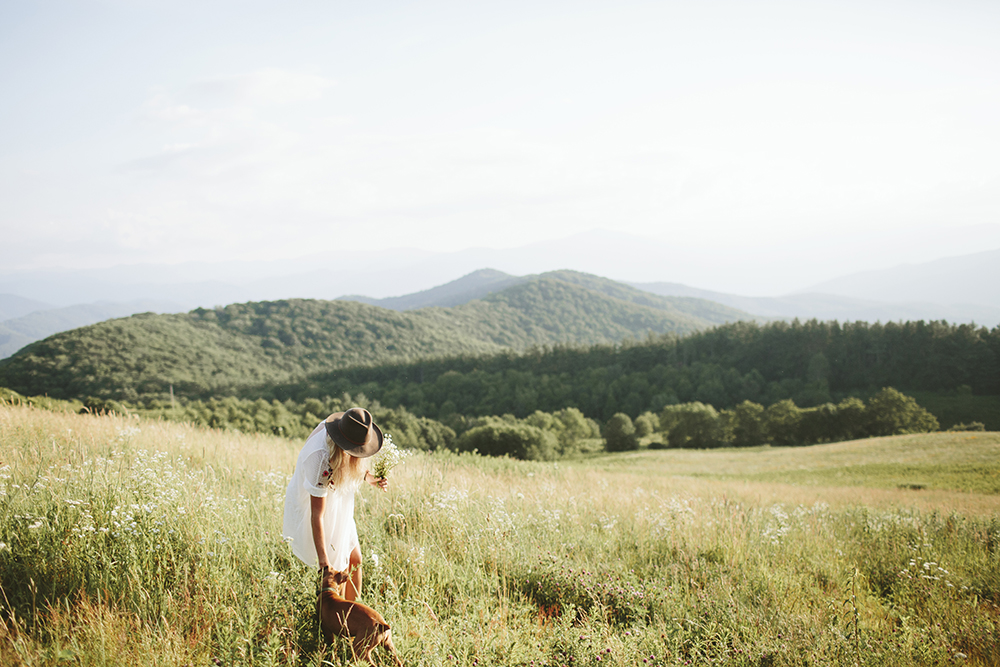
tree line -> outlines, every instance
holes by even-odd
[[[777,446],[799,446],[869,437],[938,431],[939,421],[912,398],[892,388],[884,388],[865,402],[852,396],[836,404],[830,403],[803,409],[788,398],[766,406],[746,400],[731,409],[716,410],[712,405],[696,402],[667,406],[658,414],[647,412],[632,420],[622,412],[612,416],[605,429],[606,447],[609,451],[624,451],[637,448],[641,437],[650,435],[661,436],[652,447],[711,448],[725,446],[748,447],[770,444]],[[982,424],[960,425],[970,429],[982,430]]]
[[[453,413],[482,416],[509,413],[523,418],[535,410],[551,411],[571,406],[602,422],[621,411],[633,418],[646,411],[659,412],[665,405],[699,402],[730,410],[746,400],[767,406],[787,398],[806,408],[838,401],[851,395],[868,396],[883,387],[940,392],[967,388],[977,394],[1000,394],[1000,329],[932,322],[888,323],[884,324],[813,322],[734,323],[680,338],[669,335],[615,345],[556,346],[481,356],[463,356],[376,367],[343,369],[314,375],[299,383],[254,388],[255,394],[280,399],[360,391],[388,405],[405,405],[417,414],[442,419]]]
[[[250,396],[275,383],[295,383],[314,373],[353,366],[358,367],[467,355],[473,356],[554,343],[595,344],[658,332],[689,333],[737,312],[708,302],[671,306],[671,300],[594,277],[584,285],[572,283],[572,271],[556,277],[540,277],[459,306],[399,312],[353,301],[297,299],[237,304],[170,315],[148,313],[103,322],[54,335],[30,345],[0,363],[0,384],[30,396],[45,394],[64,399],[88,396],[133,401],[167,397],[172,387],[176,395],[204,399],[228,395]],[[642,304],[619,297],[641,298]]]
[[[892,388],[883,388],[866,402],[854,397],[805,409],[786,398],[767,407],[747,400],[731,409],[718,409],[701,401],[666,406],[659,413],[643,412],[634,420],[624,413],[615,413],[602,425],[573,407],[551,412],[536,410],[522,419],[512,415],[467,416],[451,413],[444,421],[418,416],[403,407],[389,408],[361,394],[296,402],[228,397],[206,401],[182,399],[171,404],[158,401],[141,407],[92,398],[79,404],[79,412],[118,412],[192,423],[204,427],[273,434],[296,439],[305,438],[327,415],[357,405],[370,409],[379,425],[402,447],[430,451],[445,449],[532,460],[550,460],[598,451],[616,452],[638,449],[642,440],[653,448],[685,448],[748,447],[764,445],[799,446],[869,437],[935,431],[939,422],[912,398]],[[958,425],[965,430],[983,429],[982,424]]]

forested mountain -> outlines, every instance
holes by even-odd
[[[342,370],[313,376],[306,382],[274,388],[258,395],[279,399],[329,395],[360,391],[388,406],[403,405],[421,415],[444,418],[453,413],[468,415],[512,414],[522,418],[535,410],[551,411],[574,406],[590,417],[604,421],[618,411],[634,416],[678,402],[700,401],[724,409],[748,400],[767,405],[790,397],[801,406],[813,406],[853,394],[867,395],[885,386],[935,392],[1000,394],[1000,329],[919,322],[878,324],[799,322],[761,324],[743,322],[724,325],[680,338],[671,337],[618,346],[600,345],[585,349],[562,347],[526,353],[433,360],[385,367]]]
[[[174,303],[160,301],[142,300],[123,303],[101,302],[57,308],[48,307],[0,322],[0,359],[7,357],[28,344],[56,333],[103,321],[112,318],[118,318],[142,312],[176,312],[182,309]]]
[[[704,298],[665,296],[594,275],[568,270],[553,271],[531,276],[513,276],[491,269],[482,269],[435,288],[412,294],[382,299],[373,299],[362,296],[346,296],[342,298],[401,311],[434,306],[452,307],[462,305],[476,299],[482,299],[493,302],[505,300],[509,297],[489,298],[494,294],[507,291],[510,287],[556,280],[572,284],[609,297],[630,303],[665,311],[682,320],[688,320],[691,316],[710,323],[720,323],[749,318],[752,311],[724,305]],[[528,291],[538,291],[529,287]]]
[[[353,366],[406,362],[451,355],[479,355],[554,343],[593,344],[666,333],[686,334],[712,325],[728,314],[734,320],[742,313],[698,303],[681,303],[685,311],[654,295],[648,295],[659,307],[638,302],[637,290],[623,287],[624,299],[608,295],[615,284],[579,274],[566,274],[574,283],[554,276],[541,276],[453,308],[427,308],[403,313],[350,301],[293,300],[239,304],[176,315],[142,315],[100,323],[56,335],[33,344],[0,363],[0,384],[27,395],[46,394],[64,398],[91,396],[126,400],[167,395],[172,385],[176,394],[194,397],[245,392],[250,388],[303,380],[310,374]],[[598,292],[575,283],[589,282],[602,290]]]
[[[353,300],[399,311],[404,311],[433,306],[449,307],[463,304],[482,297],[510,286],[530,279],[530,277],[513,276],[493,269],[481,269],[460,278],[427,290],[401,296],[378,299],[359,295],[351,295],[340,297],[342,299]]]

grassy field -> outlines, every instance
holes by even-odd
[[[1000,433],[955,433],[897,437],[791,449],[647,451],[546,464],[445,454],[412,456],[396,472],[389,494],[362,489],[356,514],[365,556],[365,600],[388,618],[406,665],[622,666],[627,665],[1000,665]],[[0,665],[341,665],[353,663],[346,645],[321,646],[314,617],[316,575],[294,559],[279,534],[283,493],[299,444],[276,438],[203,431],[181,425],[0,406]]]

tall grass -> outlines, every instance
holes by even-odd
[[[898,502],[918,495],[910,489],[882,488],[865,503],[867,489],[806,486],[742,479],[735,471],[715,480],[698,476],[756,463],[759,472],[779,464],[773,449],[754,452],[650,452],[559,464],[527,463],[454,454],[416,455],[397,468],[388,494],[362,489],[356,512],[365,558],[364,598],[392,623],[397,644],[407,665],[605,665],[1000,664],[1000,496],[939,489],[942,506]],[[346,645],[322,646],[314,620],[315,573],[297,562],[279,536],[283,491],[299,445],[282,439],[196,430],[182,425],[83,415],[61,415],[26,407],[0,407],[0,661],[3,665],[106,664],[200,665],[343,664],[353,662]],[[787,450],[780,466],[814,466],[824,449]],[[879,446],[903,459],[896,440],[852,444],[877,464]],[[997,438],[983,437],[954,447],[993,447]],[[961,512],[951,510],[958,496],[970,500]]]

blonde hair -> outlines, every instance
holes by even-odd
[[[330,454],[331,474],[330,485],[334,488],[340,488],[345,485],[351,485],[357,488],[363,482],[368,469],[366,460],[351,456],[334,443],[328,435],[326,441],[327,448]]]

